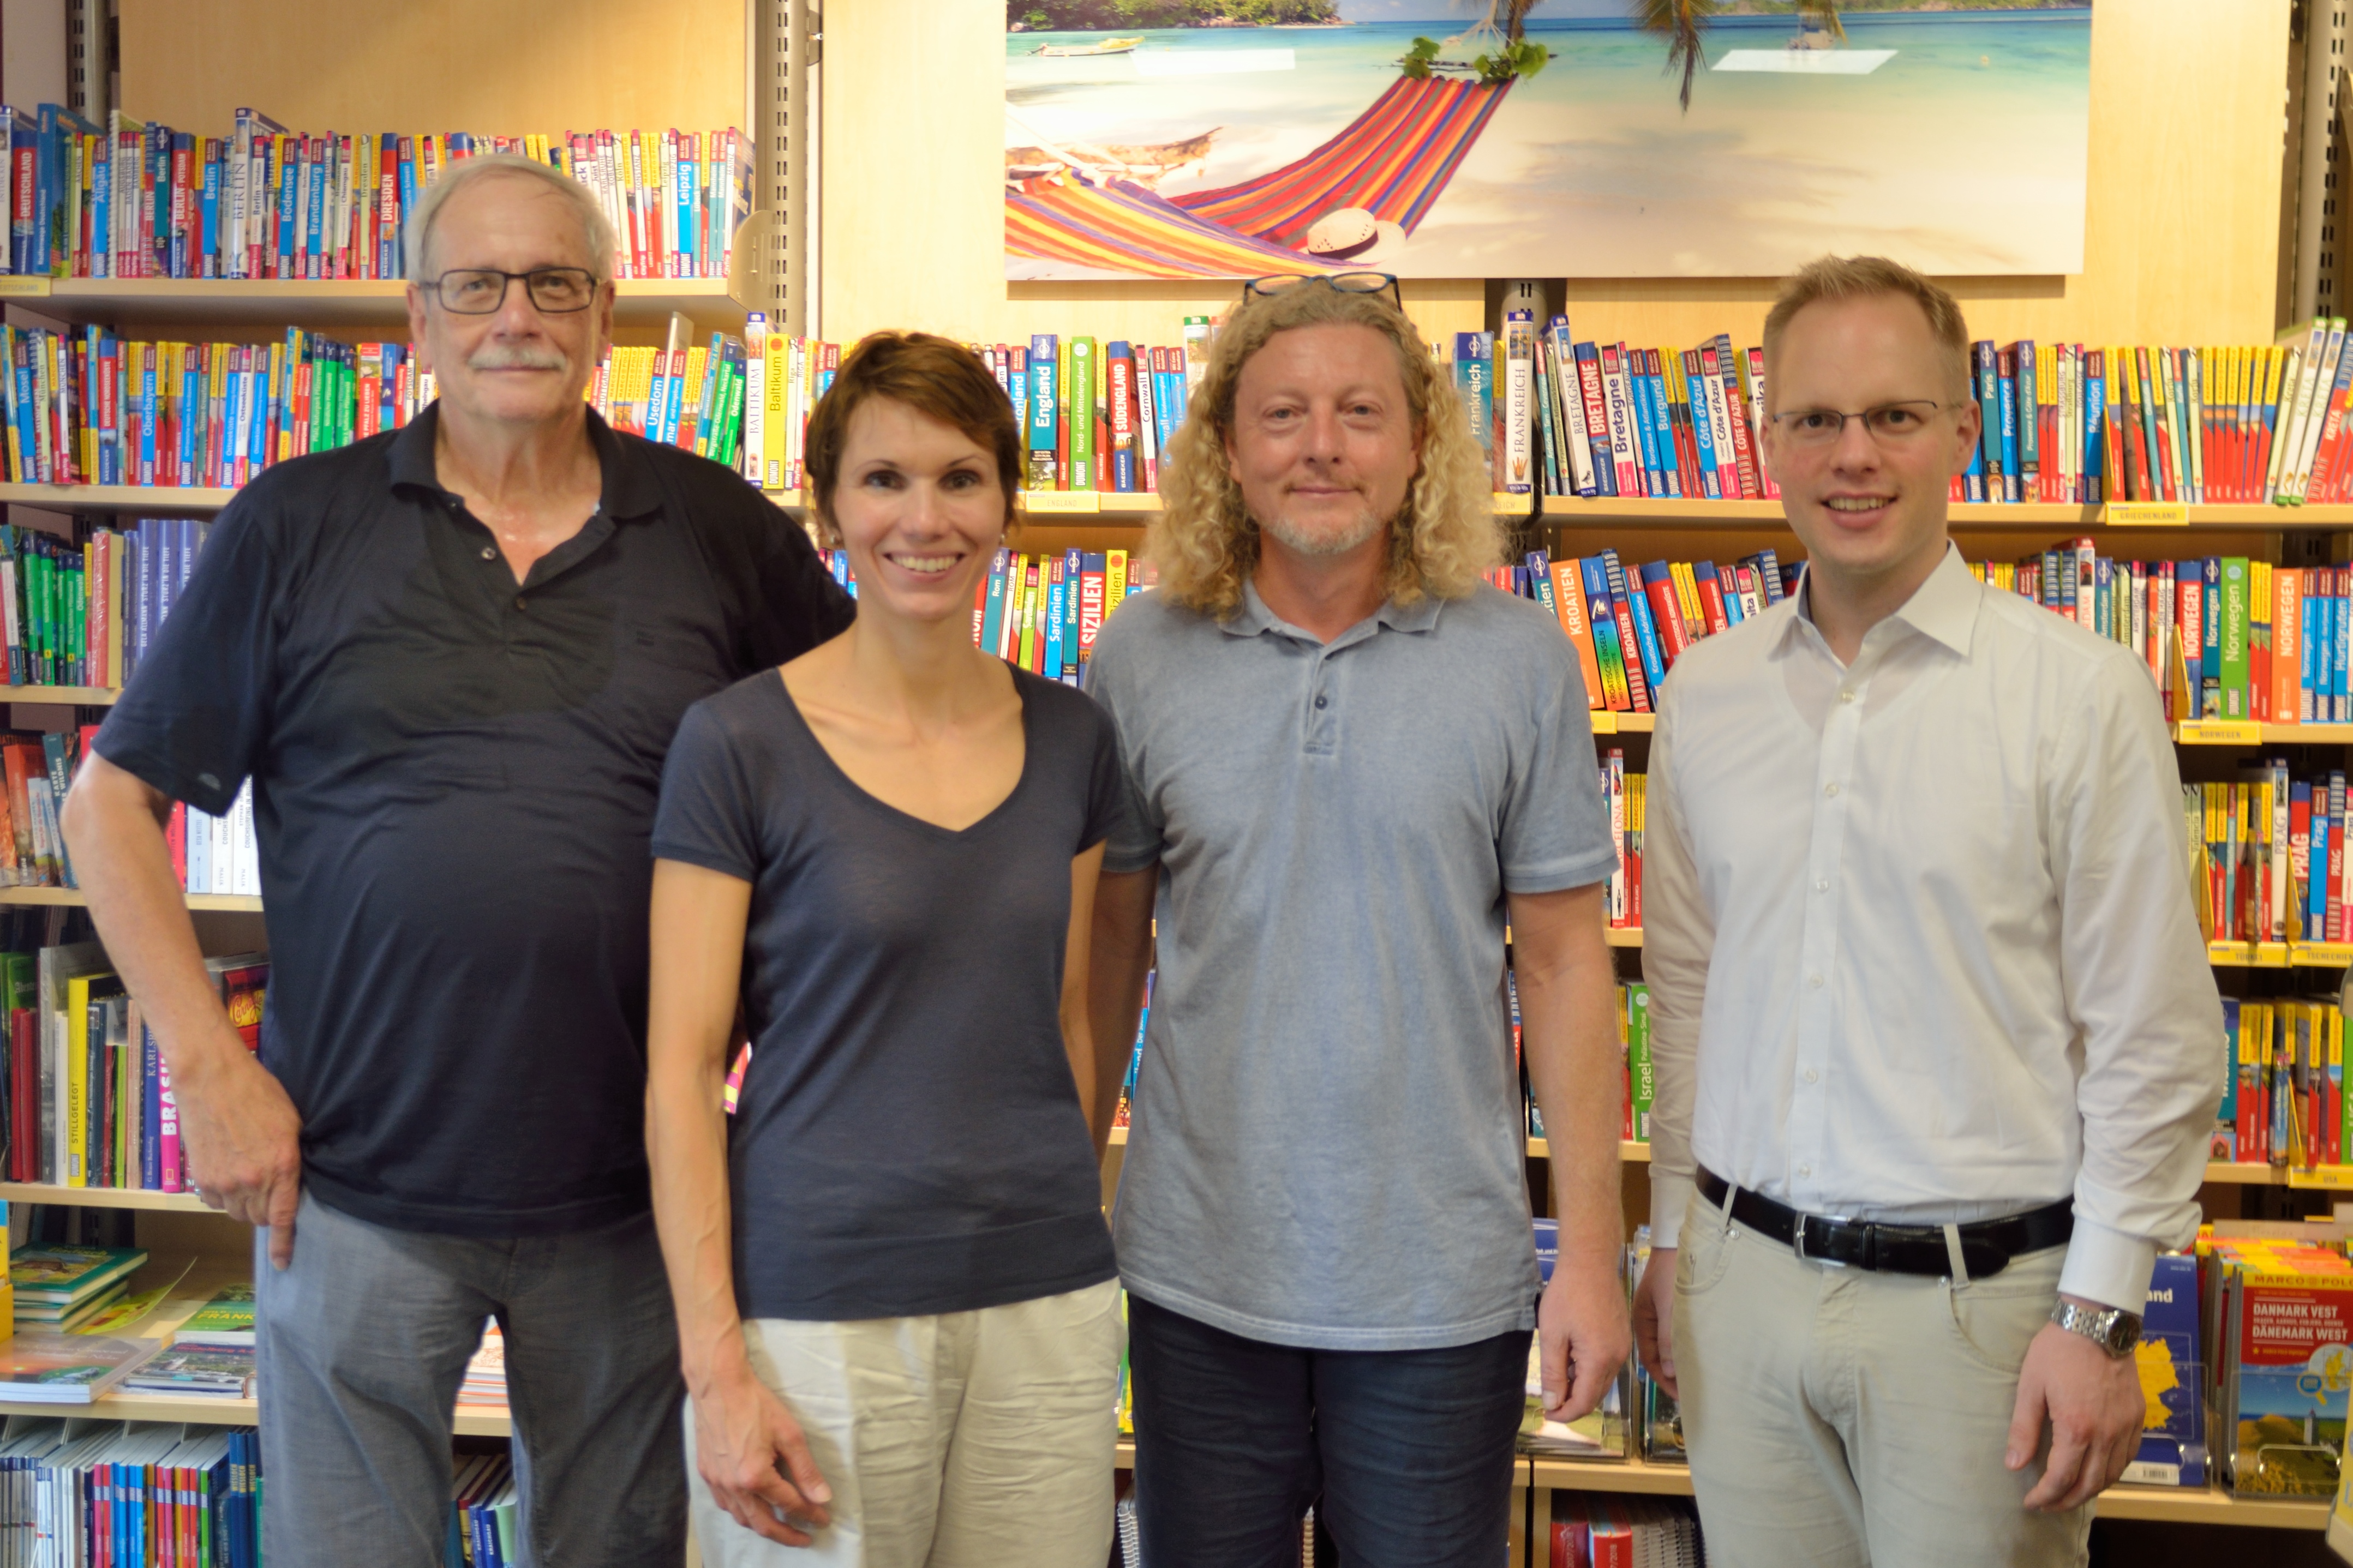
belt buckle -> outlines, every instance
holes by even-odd
[[[1825,1266],[1843,1268],[1850,1266],[1843,1260],[1829,1257],[1810,1255],[1806,1248],[1806,1235],[1809,1219],[1814,1217],[1799,1211],[1795,1217],[1792,1240],[1793,1251],[1799,1259],[1819,1262]],[[1836,1216],[1823,1216],[1838,1223],[1846,1223]]]

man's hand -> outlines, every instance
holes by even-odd
[[[2036,1458],[2047,1417],[2052,1441],[2043,1476],[2027,1494],[2023,1505],[2031,1511],[2065,1511],[2077,1508],[2116,1481],[2135,1456],[2147,1408],[2134,1357],[2112,1357],[2090,1339],[2047,1323],[2031,1342],[2022,1366],[2004,1464],[2016,1472]]]
[[[803,1430],[781,1399],[740,1364],[729,1372],[712,1376],[692,1397],[697,1468],[719,1505],[743,1526],[765,1538],[794,1548],[812,1545],[815,1531],[828,1526],[831,1494],[809,1452]]]
[[[245,1223],[269,1227],[270,1260],[279,1270],[290,1265],[301,1181],[300,1116],[280,1083],[234,1037],[230,1048],[211,1053],[214,1065],[196,1077],[174,1082],[174,1094],[192,1177],[206,1203]]]
[[[1613,1258],[1573,1258],[1564,1252],[1556,1261],[1552,1277],[1541,1298],[1538,1313],[1541,1383],[1546,1418],[1570,1423],[1595,1409],[1627,1358],[1631,1340],[1626,1303]]]
[[[1633,1330],[1641,1362],[1660,1385],[1672,1397],[1679,1398],[1672,1341],[1673,1285],[1677,1249],[1652,1247],[1636,1291],[1633,1307]]]

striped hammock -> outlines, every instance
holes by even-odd
[[[1412,233],[1423,220],[1499,107],[1509,84],[1495,86],[1432,78],[1398,80],[1338,135],[1289,165],[1238,185],[1176,196],[1175,205],[1235,230],[1286,247],[1300,246],[1314,220],[1338,208],[1360,207]]]
[[[1508,88],[1436,79],[1399,80],[1339,134],[1293,163],[1243,184],[1166,199],[1117,177],[1097,184],[1074,173],[1029,180],[1007,191],[1006,248],[1012,255],[1065,261],[1105,271],[1166,277],[1242,278],[1276,270],[1330,269],[1298,250],[1314,221],[1339,208],[1360,206],[1411,233],[1424,218],[1491,119]]]
[[[1114,178],[1097,185],[1074,174],[1035,178],[1007,193],[1005,244],[1009,254],[1069,262],[1095,269],[1164,277],[1240,278],[1314,268],[1300,253],[1260,241],[1190,214],[1131,182]]]

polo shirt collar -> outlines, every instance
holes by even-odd
[[[1308,641],[1318,641],[1310,634],[1272,614],[1258,593],[1253,580],[1244,580],[1241,604],[1231,616],[1219,623],[1227,635],[1250,637],[1270,630]],[[1376,628],[1414,632],[1427,631],[1437,624],[1443,602],[1427,592],[1411,605],[1399,605],[1394,599],[1386,601],[1368,618]],[[1345,631],[1333,643],[1356,639]]]
[[[1968,658],[1984,591],[1963,560],[1957,545],[1948,541],[1947,551],[1936,567],[1910,598],[1889,617],[1936,641],[1964,658]],[[1800,621],[1810,626],[1810,572],[1800,579],[1794,613],[1784,618],[1776,637],[1777,649],[1797,635]]]
[[[591,406],[586,412],[588,432],[598,457],[601,479],[600,514],[617,522],[659,513],[664,503],[663,491],[647,454],[620,437]],[[397,432],[388,450],[389,482],[395,487],[417,487],[444,499],[449,494],[438,481],[435,453],[438,410],[438,399]]]

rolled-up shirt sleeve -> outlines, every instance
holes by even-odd
[[[1649,992],[1653,1098],[1651,1114],[1651,1225],[1653,1247],[1674,1247],[1694,1186],[1695,1164],[1690,1143],[1695,1105],[1701,1016],[1714,942],[1714,918],[1705,904],[1676,798],[1673,762],[1677,708],[1672,681],[1664,687],[1651,752],[1643,854],[1644,973]]]
[[[2226,1047],[2221,1005],[2189,897],[2177,759],[2148,682],[2128,659],[2102,659],[2086,693],[2080,721],[2063,732],[2042,804],[2061,908],[2061,950],[2064,1002],[2082,1039],[2081,1068],[2076,1095],[2084,1147],[2074,1191],[2075,1228],[2060,1282],[2061,1291],[2136,1312],[2143,1309],[2157,1251],[2187,1245],[2195,1237],[2207,1140],[2222,1090]]]

